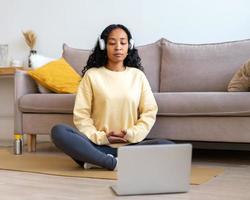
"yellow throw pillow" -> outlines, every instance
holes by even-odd
[[[241,67],[235,74],[230,82],[228,86],[228,91],[231,92],[245,92],[249,91],[250,85],[250,60],[241,66]]]
[[[40,84],[45,87],[57,93],[76,93],[79,84],[81,79],[80,75],[62,58],[57,60],[50,62],[43,66],[31,71],[26,72]]]

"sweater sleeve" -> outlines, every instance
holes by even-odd
[[[80,82],[76,96],[74,108],[73,113],[73,121],[75,125],[80,132],[88,137],[92,142],[96,144],[101,145],[109,144],[106,134],[104,131],[98,131],[94,125],[93,119],[91,118],[91,114],[93,95],[90,79],[87,73],[86,73]]]
[[[136,143],[141,141],[146,138],[147,135],[151,129],[155,122],[158,109],[158,107],[148,81],[145,75],[143,73],[142,86],[142,90],[140,99],[139,104],[139,117],[135,125],[131,127],[126,130],[127,133],[124,138],[128,140],[131,143]]]

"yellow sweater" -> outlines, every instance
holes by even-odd
[[[111,131],[115,131],[119,132],[126,129],[127,133],[125,136],[129,143],[136,143],[142,141],[147,136],[155,121],[158,108],[149,84],[143,72],[135,68],[128,67],[123,71],[112,71],[104,67],[99,68],[92,68],[87,71],[81,81],[77,92],[73,114],[75,115],[73,120],[75,125],[81,133],[85,134],[93,143],[100,145],[109,145],[109,141],[105,135]]]

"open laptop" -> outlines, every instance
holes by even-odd
[[[187,192],[189,190],[189,186],[191,167],[192,148],[191,144],[170,144],[166,145],[148,145],[128,146],[120,147],[118,150],[118,171],[117,173],[118,177],[117,184],[111,187],[117,195],[127,195],[148,194],[171,193]]]

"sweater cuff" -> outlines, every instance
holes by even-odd
[[[105,145],[110,144],[106,134],[104,131],[102,131],[98,133],[97,144],[100,145]]]
[[[133,132],[129,129],[126,130],[126,136],[125,134],[124,139],[128,140],[127,141],[132,143],[134,138],[133,136]]]

